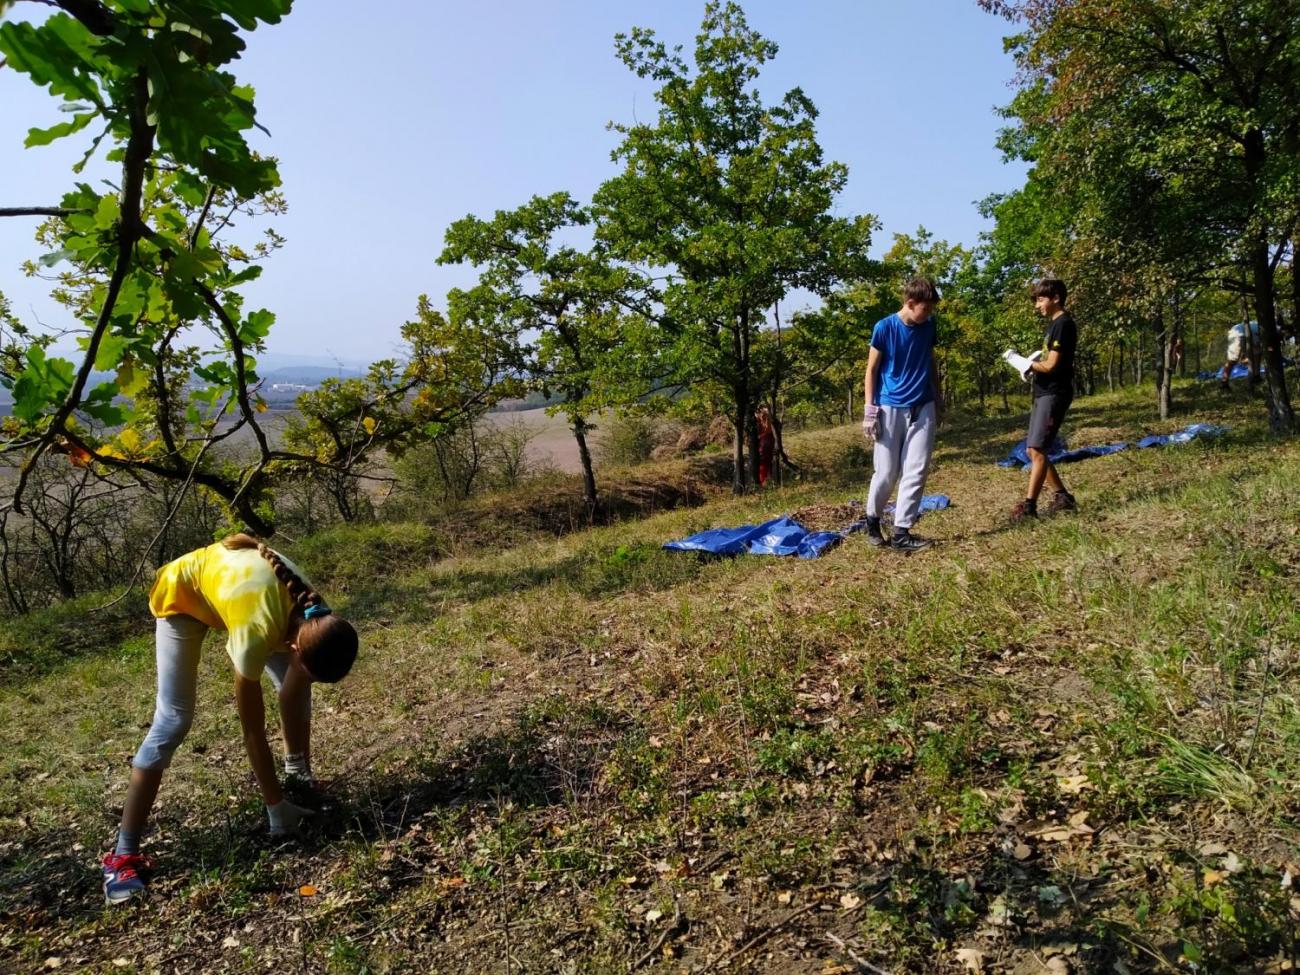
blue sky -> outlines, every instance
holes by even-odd
[[[489,0],[471,4],[376,3],[361,8],[335,0],[300,1],[282,24],[253,32],[235,75],[256,87],[260,120],[273,135],[253,139],[259,149],[278,156],[290,212],[273,223],[288,241],[248,293],[251,307],[266,306],[278,315],[269,343],[273,353],[363,361],[396,352],[399,328],[424,292],[440,305],[447,289],[473,281],[471,269],[435,265],[446,226],[463,215],[512,208],[535,194],[567,190],[584,201],[615,169],[608,156],[617,141],[605,123],[652,118],[652,89],[615,58],[612,35],[636,25],[654,28],[663,40],[691,47],[703,10],[703,0],[576,0],[550,4]],[[981,12],[972,0],[750,0],[744,5],[751,25],[781,46],[758,85],[771,102],[795,85],[803,88],[820,110],[819,137],[827,157],[847,164],[850,181],[838,204],[840,214],[873,213],[883,222],[875,250],[883,251],[894,234],[925,226],[940,237],[972,245],[986,225],[973,206],[980,197],[1020,185],[1023,167],[1003,164],[993,142],[1001,122],[994,109],[1010,100],[1013,65],[1001,46],[1008,24]],[[0,205],[55,203],[74,180],[69,168],[86,146],[78,137],[46,148],[21,149],[27,128],[62,120],[52,99],[13,71],[0,72]],[[68,325],[40,282],[24,279],[18,264],[37,253],[28,219],[0,220],[0,286],[24,321]],[[20,2],[10,16],[41,16],[43,7]]]

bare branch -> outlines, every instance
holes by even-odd
[[[0,207],[0,217],[29,216],[44,216],[65,217],[71,214],[81,212],[89,212],[83,208],[71,208],[51,206],[33,206],[29,207]]]

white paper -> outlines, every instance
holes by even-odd
[[[1023,356],[1011,349],[1007,349],[1002,355],[1002,359],[1018,373],[1024,381],[1028,382],[1030,377],[1030,365],[1041,357],[1041,351],[1035,351],[1030,357]]]

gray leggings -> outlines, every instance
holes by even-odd
[[[197,619],[184,615],[156,619],[157,698],[154,717],[143,742],[133,759],[133,767],[145,769],[163,769],[169,766],[174,752],[190,730],[195,712],[198,669],[202,645],[208,627]],[[266,669],[278,694],[290,662],[288,653],[276,653],[268,657]]]

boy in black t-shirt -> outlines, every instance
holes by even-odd
[[[1012,509],[1012,522],[1037,517],[1037,500],[1045,481],[1054,489],[1054,496],[1048,507],[1049,512],[1073,510],[1077,507],[1074,497],[1067,491],[1048,456],[1049,451],[1072,400],[1074,380],[1074,364],[1077,342],[1077,327],[1064,307],[1067,294],[1066,285],[1060,279],[1048,278],[1038,282],[1032,291],[1037,312],[1050,321],[1046,335],[1044,357],[1030,364],[1033,396],[1026,446],[1032,464],[1026,498]]]

